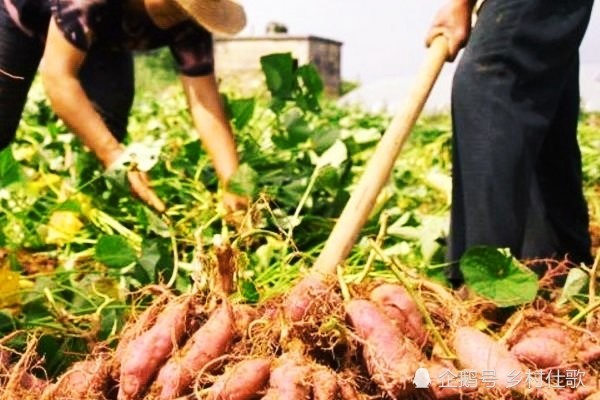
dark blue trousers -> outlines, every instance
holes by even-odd
[[[28,92],[39,65],[44,50],[44,40],[39,38],[45,37],[46,32],[39,32],[30,36],[19,28],[8,15],[3,0],[0,0],[0,69],[19,78],[17,79],[0,72],[0,149],[5,148],[14,138],[27,97]],[[79,77],[83,88],[98,112],[102,116],[108,127],[116,138],[121,141],[126,136],[128,115],[133,101],[134,91],[133,60],[130,51],[119,48],[112,48],[96,45],[90,49],[82,66]]]
[[[452,96],[453,140],[453,198],[448,259],[455,262],[470,246],[485,245],[507,248],[519,259],[569,256],[570,261],[591,263],[588,211],[582,189],[581,157],[577,139],[577,124],[579,109],[579,63],[578,50],[589,21],[593,0],[486,0],[479,13],[478,19],[455,73]],[[450,269],[450,280],[460,281],[460,274],[456,266]]]

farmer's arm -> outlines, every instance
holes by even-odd
[[[121,144],[114,138],[102,119],[96,111],[84,91],[78,78],[78,72],[85,58],[86,54],[67,41],[53,19],[50,23],[41,72],[42,82],[55,112],[96,155],[105,167],[110,166],[124,150]],[[141,199],[159,211],[164,211],[165,207],[162,202],[150,188],[145,174],[138,172],[128,174],[132,191]]]
[[[234,138],[222,104],[214,73],[204,76],[190,76],[182,75],[182,80],[194,124],[200,139],[208,152],[220,181],[226,188],[229,180],[237,168],[239,163]],[[242,208],[247,205],[247,199],[227,192],[224,197],[225,206],[231,210]]]
[[[448,0],[444,6],[437,12],[432,25],[426,37],[426,43],[428,47],[435,36],[442,35],[448,39],[449,51],[449,60],[453,60],[461,49],[465,44],[470,34],[472,13],[477,0]]]

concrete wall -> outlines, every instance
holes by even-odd
[[[326,92],[335,95],[339,94],[341,81],[340,70],[341,43],[326,39],[310,36],[291,36],[283,34],[274,34],[265,36],[251,37],[215,38],[215,53],[216,73],[225,86],[233,86],[244,92],[251,92],[256,90],[262,85],[263,77],[260,65],[260,57],[266,54],[291,52],[293,57],[297,59],[300,65],[313,62],[319,71],[324,82]]]

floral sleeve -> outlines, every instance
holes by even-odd
[[[106,4],[106,0],[50,0],[52,14],[55,19],[58,26],[63,32],[67,40],[80,50],[87,51],[90,45],[88,32],[89,33],[91,29],[91,23],[95,17],[93,12],[101,6]]]
[[[212,35],[203,28],[190,22],[178,25],[168,31],[171,37],[170,46],[171,51],[178,64],[180,72],[187,76],[201,76],[211,74],[214,70],[213,43]]]

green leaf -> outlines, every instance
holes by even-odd
[[[327,130],[322,130],[316,131],[313,135],[311,139],[312,143],[312,148],[319,154],[324,152],[332,146],[338,139],[340,135],[338,130],[329,129]]]
[[[295,81],[295,76],[294,71],[295,65],[295,61],[292,57],[291,53],[276,53],[261,57],[260,60],[263,72],[265,75],[266,83],[269,90],[274,98],[283,99],[289,99],[291,96]]]
[[[238,167],[236,171],[230,179],[228,185],[228,190],[238,194],[247,196],[254,197],[257,191],[258,177],[259,179],[258,173],[247,164],[243,163]]]
[[[77,200],[73,199],[69,199],[61,203],[56,207],[56,211],[69,211],[77,213],[81,213],[82,211],[80,203]]]
[[[3,311],[0,311],[0,333],[4,334],[12,331],[16,329],[17,326],[16,322],[11,315]]]
[[[538,289],[538,281],[535,273],[527,269],[505,251],[485,246],[477,246],[468,250],[460,259],[460,268],[464,276],[466,285],[476,293],[492,301],[501,307],[508,307],[528,303],[535,299]]]
[[[189,142],[184,145],[183,150],[186,160],[192,165],[196,165],[199,161],[201,154],[201,147],[196,139]]]
[[[143,208],[148,226],[149,230],[161,237],[166,238],[170,237],[169,227],[166,222],[162,219],[153,211],[146,207]]]
[[[302,116],[299,116],[290,120],[287,125],[287,130],[290,141],[294,146],[305,141],[310,138],[312,131],[308,123]]]
[[[567,303],[570,298],[578,294],[588,285],[589,281],[589,275],[584,271],[579,268],[570,269],[563,287],[561,295],[558,301],[559,304],[563,304]]]
[[[95,259],[100,262],[111,268],[122,268],[136,261],[137,258],[135,250],[130,246],[126,239],[118,235],[105,235],[100,238],[96,244],[95,249]]]
[[[327,165],[320,170],[315,184],[315,188],[324,190],[332,196],[335,196],[336,194],[342,187],[340,184],[341,180],[336,168],[329,165]]]
[[[154,240],[145,240],[142,244],[142,248],[141,255],[138,261],[140,265],[144,270],[147,274],[150,279],[154,280],[156,269],[158,265],[161,258],[161,253],[158,242]]]
[[[106,340],[109,338],[122,327],[122,318],[121,313],[114,309],[108,308],[104,308],[101,313],[100,328],[98,335],[98,340]]]
[[[344,161],[348,160],[348,152],[346,147],[343,141],[338,140],[323,153],[319,158],[317,162],[317,166],[323,166],[330,165],[334,167],[340,167]]]
[[[245,300],[251,303],[257,303],[260,297],[258,292],[253,282],[247,280],[243,280],[240,284],[240,291]]]
[[[22,173],[20,165],[15,159],[12,152],[11,148],[9,146],[0,152],[0,188],[6,187],[13,183],[17,182],[22,180]]]
[[[229,100],[227,104],[233,123],[235,127],[238,131],[242,130],[248,123],[251,120],[254,113],[256,102],[254,98],[244,98],[242,99],[237,99]]]
[[[315,97],[319,96],[323,91],[324,87],[323,82],[315,66],[311,64],[307,64],[302,66],[297,69],[297,74],[307,92],[306,94]]]
[[[305,111],[310,111],[316,113],[320,111],[321,109],[319,102],[319,97],[323,89],[323,84],[314,65],[304,65],[297,70],[297,90],[295,93],[295,99],[298,106]]]

